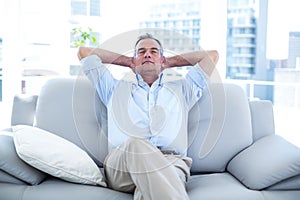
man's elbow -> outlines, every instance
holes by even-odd
[[[92,51],[92,49],[88,47],[79,47],[78,49],[77,56],[79,60],[80,60],[90,55]]]
[[[204,72],[209,76],[212,74],[217,64],[219,58],[219,54],[217,50],[208,50],[210,51],[206,51],[206,55],[204,59],[203,59],[198,63]]]
[[[82,53],[83,49],[82,48],[84,47],[79,47],[77,52],[77,56],[80,61],[83,57]]]
[[[216,65],[219,59],[219,54],[217,50],[212,50],[210,53],[210,57],[213,63]]]

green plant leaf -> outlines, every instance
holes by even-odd
[[[87,31],[83,31],[83,28],[81,27],[77,28],[73,28],[71,31],[72,37],[73,37],[72,44],[77,48],[81,46],[85,46],[87,43],[87,41],[89,41],[94,44],[97,45],[98,43],[96,36],[95,38],[95,34],[92,29],[93,28],[88,27]]]

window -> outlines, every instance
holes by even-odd
[[[192,31],[192,35],[195,36],[199,36],[200,34],[200,29],[193,29]]]
[[[11,41],[15,39],[17,44],[22,47],[31,44],[32,48],[24,53],[31,55],[26,57],[26,63],[30,62],[30,58],[40,61],[35,66],[53,69],[64,75],[76,74],[78,69],[78,61],[75,50],[69,43],[69,36],[69,26],[88,26],[92,25],[100,44],[106,41],[100,39],[118,34],[124,31],[143,28],[153,28],[157,27],[169,30],[175,30],[185,35],[190,40],[175,39],[171,32],[165,32],[171,35],[162,34],[163,45],[167,46],[169,51],[188,51],[205,44],[213,44],[216,49],[220,48],[222,52],[220,59],[221,78],[244,79],[249,86],[260,81],[267,81],[273,84],[274,94],[269,98],[275,105],[286,106],[284,102],[288,99],[293,103],[293,110],[299,110],[299,114],[295,111],[293,119],[300,119],[299,93],[300,67],[299,38],[289,37],[291,31],[300,32],[300,22],[297,1],[236,0],[218,1],[218,7],[224,11],[216,13],[207,10],[203,13],[204,2],[210,0],[186,0],[176,4],[173,0],[157,1],[148,1],[147,4],[137,1],[133,4],[128,1],[94,0],[75,0],[59,1],[43,0],[43,3],[35,3],[34,9],[28,2],[19,0],[20,4],[11,4],[10,10],[1,9],[7,13],[13,12],[16,16],[12,21],[21,23],[3,23],[4,20],[0,20],[1,31],[8,30],[15,34],[8,39],[0,37],[0,98],[3,98],[1,87],[19,85],[19,83],[10,84],[6,81],[16,81],[16,76],[6,78],[6,73],[10,68],[3,68],[3,56],[8,56],[8,60],[13,56],[12,64],[15,68],[16,55],[7,55],[8,50],[4,55],[2,45],[3,41]],[[219,21],[219,16],[223,17],[221,21],[227,21],[225,28],[220,32],[207,31],[207,26],[210,19]],[[280,83],[288,82],[293,92],[287,93],[288,89],[279,89],[283,87]],[[248,98],[267,98],[266,94],[252,96]],[[125,13],[133,7],[139,12]],[[53,54],[58,55],[55,63],[52,59]],[[68,61],[69,55],[75,56],[74,60]],[[293,130],[300,132],[298,126],[293,126]],[[4,13],[0,11],[1,19],[5,19]],[[217,33],[218,37],[210,37],[213,33]],[[111,21],[111,16],[116,17],[114,21]],[[115,6],[116,1],[122,6]],[[223,27],[216,24],[210,26]],[[284,126],[276,124],[278,128]],[[16,30],[21,32],[15,35]],[[88,42],[89,47],[94,45]],[[47,54],[50,58],[45,60]],[[55,23],[49,24],[55,19]],[[3,2],[12,0],[1,0]],[[22,39],[27,38],[29,42]],[[33,0],[29,2],[39,2]],[[16,10],[21,11],[16,14]],[[104,15],[109,13],[109,17]],[[200,1],[203,5],[199,6]],[[125,27],[129,29],[120,29]]]
[[[0,78],[0,103],[2,100],[2,78]],[[1,72],[2,74],[2,70],[1,68]]]
[[[90,16],[100,16],[100,0],[90,0]]]
[[[71,0],[71,15],[74,16],[80,15],[85,16],[100,16],[100,0]]]
[[[186,29],[182,30],[182,33],[187,36],[189,36],[189,29]]]
[[[192,21],[193,25],[194,26],[200,26],[200,19],[195,19]]]
[[[83,0],[72,0],[71,3],[71,15],[82,15],[86,16],[87,14],[87,2]]]
[[[184,28],[185,27],[189,26],[190,21],[188,20],[184,20],[183,23]]]
[[[2,68],[1,67],[1,63],[3,59],[2,54],[3,54],[2,51],[2,39],[0,36],[0,71]],[[0,74],[0,76],[1,76],[1,75]]]

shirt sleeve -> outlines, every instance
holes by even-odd
[[[191,97],[187,100],[190,108],[202,97],[203,90],[205,89],[209,81],[209,77],[208,76],[201,68],[198,63],[192,67],[186,75],[186,79],[191,89],[190,91],[191,93],[189,96]]]
[[[117,81],[112,75],[105,65],[103,64],[101,59],[96,55],[91,55],[87,57],[86,57],[81,60],[81,64],[83,68],[83,70],[85,74],[92,84],[93,86],[96,90],[102,102],[106,105],[107,105],[111,97]]]

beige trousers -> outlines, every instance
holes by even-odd
[[[117,148],[112,150],[106,158],[104,164],[105,175],[107,179],[108,187],[119,191],[131,193],[134,192],[134,199],[145,200],[180,200],[189,199],[186,190],[185,185],[189,178],[190,174],[190,168],[192,163],[192,159],[188,157],[184,157],[180,155],[163,155],[160,150],[146,140],[132,138]]]

